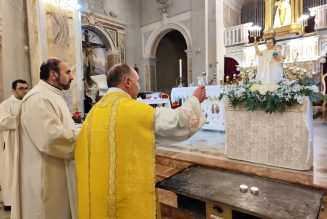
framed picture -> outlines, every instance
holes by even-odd
[[[303,31],[303,24],[298,22],[299,17],[303,14],[303,0],[265,0],[265,28],[264,33],[265,37],[271,37],[268,35],[276,34],[276,36],[281,36],[289,34],[301,34]]]

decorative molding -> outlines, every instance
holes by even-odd
[[[163,14],[161,15],[168,14],[168,9],[170,5],[168,2],[170,0],[158,0],[156,1],[160,4],[159,11]]]
[[[118,30],[107,27],[104,27],[104,29],[108,34],[111,39],[114,43],[114,46],[117,47],[118,43],[117,31]]]
[[[146,45],[148,40],[150,36],[153,31],[152,29],[151,31],[149,31],[142,33],[143,43],[143,45]],[[144,52],[144,46],[143,48],[143,54]]]
[[[320,55],[325,55],[327,52],[327,38],[326,40],[321,42],[320,47]]]
[[[190,28],[191,24],[190,25],[191,12],[190,11],[183,13],[167,19],[166,24],[160,21],[141,27],[142,36],[143,50],[143,57],[155,57],[154,51],[158,44],[161,38],[167,33],[172,30],[176,30],[180,32],[183,36],[185,40],[187,45],[187,49],[192,49],[192,43],[191,32]]]
[[[118,35],[120,34],[125,35],[126,27],[126,26],[123,22],[116,20],[110,18],[104,15],[94,12],[89,13],[87,12],[82,12],[82,25],[83,29],[85,26],[90,27],[88,28],[92,27],[98,35],[106,45],[106,49],[109,48],[113,51],[119,51],[121,47],[122,48],[126,49],[126,45],[120,45],[119,43]],[[125,60],[125,57],[126,51],[122,51],[123,55],[122,60]],[[124,40],[119,42],[125,44],[126,44],[126,41],[124,36]]]
[[[126,38],[124,33],[118,33],[118,40],[117,38],[118,43],[118,47],[120,51],[120,57],[121,63],[126,63]]]
[[[190,19],[186,19],[182,21],[179,22],[184,25],[191,31],[191,19],[189,18]]]

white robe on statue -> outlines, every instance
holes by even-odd
[[[281,52],[277,49],[267,50],[268,49],[261,51],[262,55],[263,56],[259,56],[258,63],[256,78],[256,80],[271,83],[276,83],[281,80],[283,79],[283,65],[282,61],[278,61],[274,59],[272,55],[274,53],[272,52],[277,52],[279,56],[281,56]]]
[[[15,134],[16,130],[16,116],[18,112],[20,104],[21,104],[21,100],[17,99],[13,94],[11,97],[3,101],[0,105],[0,181],[2,193],[3,201],[5,206],[10,206],[11,204],[12,196],[14,161]]]
[[[41,80],[23,99],[19,115],[20,117],[19,135],[20,144],[15,151],[15,175],[14,180],[16,193],[12,213],[11,219],[76,219],[76,204],[75,175],[73,159],[73,150],[76,137],[76,129],[67,105],[62,96],[63,92]]]

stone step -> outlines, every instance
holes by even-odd
[[[156,157],[156,164],[157,164],[181,170],[186,168],[192,164],[192,163],[175,159],[168,156],[164,155],[157,154]]]
[[[156,155],[156,171],[157,181],[160,181],[186,168],[193,163],[171,156],[167,155],[167,153],[161,153],[160,151]],[[158,194],[161,209],[162,219],[191,219],[196,218],[186,212],[182,212],[177,205],[177,197],[175,193],[164,190],[158,189]],[[320,214],[319,219],[327,219],[327,196],[325,195],[323,200],[322,207],[323,209]],[[210,167],[211,165],[206,164]],[[224,169],[229,169],[227,168],[221,168]],[[273,169],[269,171],[273,171]]]
[[[157,164],[156,162],[155,167],[156,171],[157,181],[160,181],[175,174],[180,171],[184,169],[185,168],[176,168],[160,164]]]

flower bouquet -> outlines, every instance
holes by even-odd
[[[75,123],[82,123],[83,121],[81,116],[81,112],[76,111],[76,112],[73,113],[72,118],[73,119]]]
[[[275,84],[273,84],[257,81],[251,80],[247,83],[240,83],[239,85],[225,88],[225,89],[220,96],[219,99],[226,97],[231,105],[231,106],[235,108],[238,106],[245,107],[249,111],[253,111],[258,109],[262,109],[267,113],[277,112],[275,111],[283,112],[288,107],[293,106],[297,104],[303,104],[305,97],[309,97],[310,101],[316,101],[322,99],[327,99],[319,90],[317,86],[313,84],[313,81],[303,81],[300,84],[299,81],[285,79]]]

